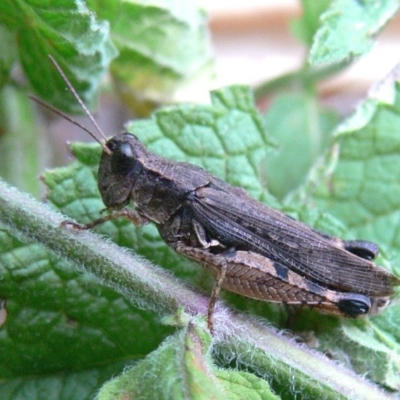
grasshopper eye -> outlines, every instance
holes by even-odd
[[[121,143],[113,149],[112,157],[111,162],[111,169],[112,173],[118,174],[120,175],[124,175],[130,172],[134,168],[136,161],[134,155],[132,146],[128,143],[124,142],[126,143]]]
[[[352,318],[356,318],[362,315],[364,315],[368,313],[370,309],[370,304],[366,304],[365,302],[359,300],[343,299],[338,302],[337,305],[340,310],[344,315]]]

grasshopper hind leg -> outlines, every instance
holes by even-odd
[[[207,249],[197,248],[188,246],[181,242],[177,242],[175,248],[175,250],[179,253],[198,262],[212,270],[211,272],[216,279],[209,301],[207,313],[207,324],[210,331],[212,334],[214,329],[213,322],[213,316],[216,302],[225,279],[228,264],[226,259],[223,255],[213,254]]]
[[[359,257],[370,261],[376,258],[379,253],[379,247],[375,243],[361,240],[351,240],[347,241],[343,241],[343,246],[346,250],[355,255]]]

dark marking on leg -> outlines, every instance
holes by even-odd
[[[289,281],[288,280],[288,268],[274,261],[273,266],[275,269],[277,277],[285,282]]]

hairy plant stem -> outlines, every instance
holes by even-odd
[[[59,226],[64,218],[50,207],[36,201],[28,195],[10,186],[0,179],[0,221],[25,240],[39,243],[59,255],[68,259],[78,266],[102,279],[104,283],[122,294],[139,307],[153,311],[160,315],[177,312],[178,308],[183,306],[186,312],[193,315],[206,314],[208,299],[188,288],[162,269],[155,267],[141,258],[90,232],[79,232]],[[392,397],[362,378],[330,361],[321,355],[295,343],[276,331],[250,317],[238,314],[219,303],[215,315],[215,350],[227,358],[233,355],[243,364],[257,371],[260,375],[267,376],[289,383],[293,389],[307,394],[303,397],[331,399],[345,398],[364,399],[388,399]]]

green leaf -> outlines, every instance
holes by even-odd
[[[113,363],[117,360],[128,360],[138,358],[155,348],[170,329],[159,327],[157,320],[152,313],[137,310],[129,301],[114,290],[106,287],[99,279],[92,275],[80,273],[75,266],[55,255],[39,244],[22,241],[3,227],[0,231],[0,298],[6,299],[6,308],[7,317],[0,330],[0,374],[2,378],[18,377],[64,370],[78,370]],[[146,335],[147,331],[153,331],[152,335]]]
[[[359,56],[364,54],[370,50],[373,44],[373,38],[382,28],[387,21],[394,16],[399,7],[399,2],[396,0],[365,0],[361,1],[353,0],[334,0],[328,10],[322,15],[320,20],[321,26],[315,36],[313,45],[310,52],[309,61],[314,64],[329,63],[336,63],[345,60],[346,58]]]
[[[366,373],[365,368],[366,362],[373,356],[376,360],[375,364],[370,365],[367,375],[370,379],[380,382],[393,390],[400,390],[400,356],[399,335],[392,331],[399,314],[393,306],[388,312],[383,315],[377,322],[359,321],[358,324],[343,324],[343,328],[342,342],[341,346],[343,351],[347,350],[352,356],[351,361],[353,369],[361,374]],[[388,332],[389,328],[392,332]],[[378,325],[381,325],[381,330]]]
[[[338,219],[345,221],[348,228],[345,237],[369,240],[379,244],[384,255],[391,260],[392,268],[396,274],[400,274],[399,244],[400,240],[397,221],[400,217],[400,187],[398,176],[400,165],[400,83],[388,80],[363,103],[349,119],[339,126],[335,134],[335,145],[312,171],[306,184],[293,196],[291,204],[312,203],[321,210],[326,210]],[[372,319],[365,325],[344,325],[342,339],[336,343],[336,350],[330,343],[329,348],[334,354],[340,354],[345,351],[355,369],[360,373],[367,374],[373,379],[378,379],[392,389],[400,390],[399,382],[396,378],[400,370],[399,356],[400,352],[399,337],[393,330],[393,324],[400,319],[400,306],[393,304],[388,311]],[[375,357],[376,361],[370,365],[366,362]]]
[[[204,168],[211,173],[232,184],[244,188],[257,198],[273,200],[265,188],[263,178],[264,161],[268,150],[271,146],[271,142],[267,136],[255,106],[252,94],[248,87],[240,86],[232,86],[215,91],[211,93],[211,106],[193,105],[187,105],[165,108],[155,113],[152,120],[135,122],[127,126],[127,130],[135,133],[146,145],[150,150],[177,161],[188,161]]]
[[[400,118],[399,83],[387,87],[393,95],[391,100],[385,101],[375,98],[371,98],[360,105],[355,114],[338,128],[335,135],[335,145],[326,155],[319,165],[314,168],[307,182],[298,192],[296,196],[297,200],[312,202],[321,210],[327,210],[334,216],[345,222],[352,234],[362,238],[371,240],[381,244],[386,249],[390,248],[394,251],[400,251],[400,235],[395,222],[400,216],[399,212],[400,204],[400,185],[397,177],[400,166]]]
[[[63,372],[47,375],[30,377],[30,376],[3,380],[0,384],[0,389],[2,400],[13,400],[17,399],[38,400],[50,400],[57,399],[61,400],[82,399],[89,399],[94,397],[103,383],[111,377],[120,372],[126,367],[126,361],[119,361],[112,364],[101,366],[87,370],[81,370],[77,372]]]
[[[231,183],[245,188],[258,199],[272,199],[267,192],[262,178],[262,169],[269,143],[248,88],[238,86],[220,90],[212,93],[212,106],[186,105],[165,108],[156,112],[152,119],[133,122],[126,127],[128,132],[133,132],[150,150],[177,161],[189,161],[205,168],[210,172]],[[65,214],[83,223],[89,222],[99,216],[98,212],[104,207],[97,189],[97,170],[101,148],[97,145],[80,145],[73,145],[72,149],[79,162],[67,168],[44,174],[45,181],[51,190],[48,199]],[[132,242],[139,241],[145,236],[152,244],[158,235],[153,227],[140,228],[140,233],[136,234],[135,229],[129,221],[121,221],[116,224],[120,227],[117,233],[111,222],[100,227],[112,237],[117,236],[119,244],[130,247]],[[150,254],[158,261],[167,254],[164,251],[159,259],[153,247]],[[142,241],[138,247],[148,247]],[[166,247],[158,238],[160,247]]]
[[[114,4],[110,1],[104,8],[104,2],[94,0],[89,3],[99,14],[110,20],[113,40],[121,54],[112,64],[111,72],[127,104],[138,110],[138,103],[145,101],[155,103],[171,101],[172,97],[177,90],[199,79],[209,79],[212,73],[212,64],[213,56],[205,14],[196,7],[195,2],[184,0],[163,0],[155,2],[141,1],[119,1],[117,11]]]
[[[49,2],[34,2],[27,0],[5,0],[0,3],[0,22],[14,33],[14,43],[8,43],[12,47],[16,47],[24,71],[34,90],[40,97],[56,107],[69,111],[78,109],[76,101],[70,94],[65,92],[65,85],[58,73],[48,59],[48,55],[52,55],[60,65],[71,81],[75,88],[86,103],[91,103],[100,81],[116,52],[109,38],[109,28],[107,22],[98,22],[94,14],[90,12],[82,0],[57,0]]]
[[[278,400],[277,396],[272,393],[267,382],[250,373],[222,370],[215,367],[210,354],[211,336],[195,323],[191,322],[187,327],[168,339],[156,350],[135,366],[110,382],[104,385],[99,394],[99,400],[124,399],[133,399],[137,398],[146,399],[189,399],[231,399]]]
[[[301,0],[303,13],[301,17],[297,19],[291,21],[290,27],[292,32],[295,36],[309,47],[311,47],[315,33],[316,33],[320,25],[320,21],[319,20],[322,13],[327,9],[331,2],[331,0],[321,0],[315,1],[305,0]]]
[[[323,109],[317,104],[316,99],[312,94],[305,93],[278,96],[271,105],[264,117],[265,126],[267,130],[278,145],[278,149],[276,149],[269,154],[265,162],[265,177],[269,191],[279,199],[283,200],[285,196],[303,182],[310,168],[326,148],[329,143],[329,135],[338,121],[337,117],[334,113]]]

